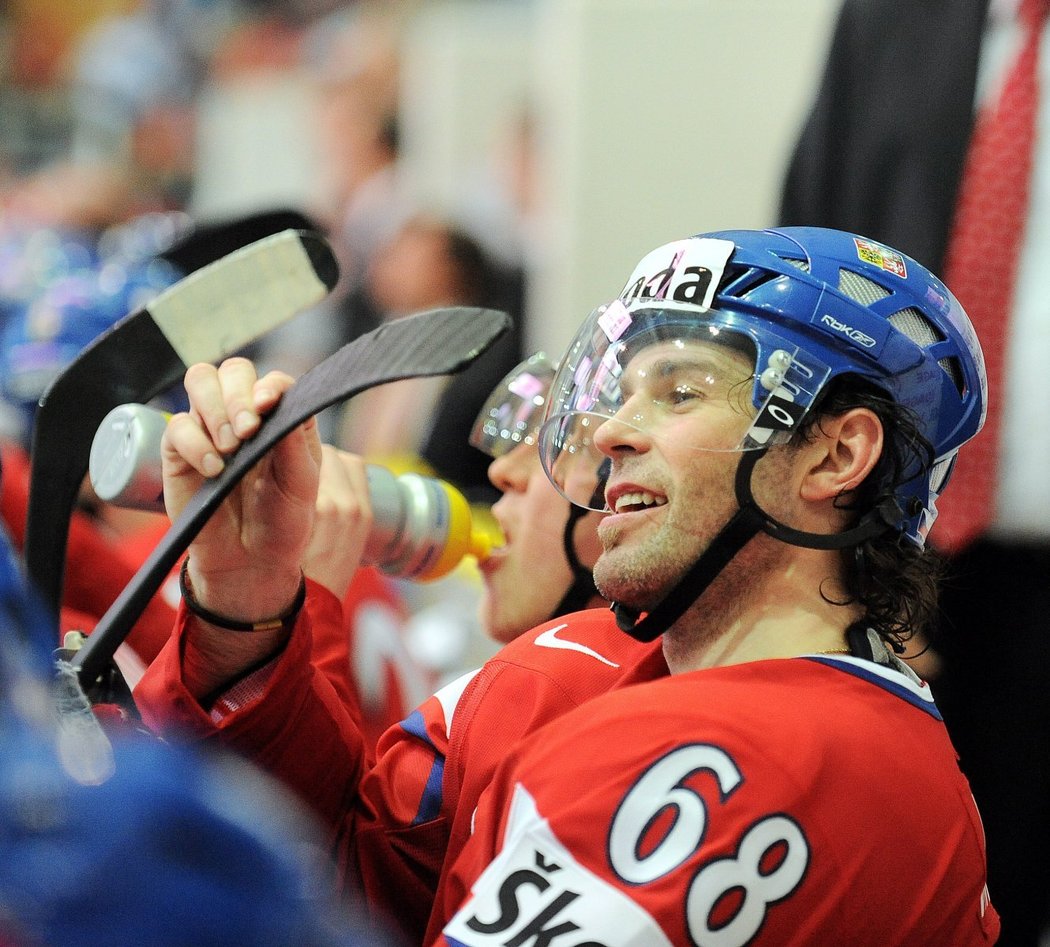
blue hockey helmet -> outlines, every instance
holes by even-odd
[[[76,269],[58,275],[26,298],[12,305],[0,331],[0,397],[19,412],[24,435],[28,436],[39,400],[53,380],[96,338],[129,313],[148,303],[180,278],[181,273],[161,258],[133,261],[113,257],[99,261],[95,266]]]
[[[747,377],[732,377],[729,368],[714,366],[708,378],[715,390],[736,392],[741,403],[741,425],[721,441],[695,444],[698,449],[749,451],[784,442],[799,430],[834,378],[849,375],[866,381],[912,412],[919,432],[933,446],[933,463],[912,465],[902,482],[890,486],[897,505],[890,526],[921,547],[936,516],[936,499],[947,483],[958,449],[983,425],[987,392],[983,356],[974,331],[960,304],[940,280],[914,260],[869,238],[824,228],[788,227],[775,230],[713,232],[670,243],[647,254],[635,269],[618,298],[592,312],[570,344],[553,383],[540,445],[546,471],[571,501],[587,506],[608,465],[591,440],[596,427],[619,412],[632,381],[628,363],[641,349],[655,343],[713,342],[744,352],[753,369]],[[674,397],[672,377],[666,393],[654,392],[650,405],[619,421],[644,429],[666,398]],[[577,475],[581,466],[594,472],[588,485]]]

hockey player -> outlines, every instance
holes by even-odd
[[[788,928],[813,942],[848,942],[872,917],[887,918],[882,942],[921,942],[931,891],[944,891],[945,943],[976,943],[981,923],[994,936],[995,910],[982,901],[983,862],[978,819],[959,776],[943,769],[952,752],[927,694],[880,642],[905,636],[925,615],[898,609],[913,592],[932,594],[919,550],[956,448],[978,428],[982,402],[980,356],[963,315],[940,282],[894,252],[849,235],[803,230],[784,234],[743,232],[681,242],[643,261],[621,299],[586,324],[602,346],[568,356],[564,386],[547,429],[547,468],[564,492],[589,505],[597,494],[594,472],[612,468],[598,582],[618,599],[620,621],[648,639],[668,630],[662,649],[682,677],[621,691],[632,722],[598,732],[587,723],[593,706],[625,712],[612,696],[550,725],[530,743],[520,774],[498,778],[452,886],[439,893],[434,919],[447,918],[499,844],[498,819],[519,778],[527,788],[508,823],[508,856],[486,872],[450,929],[450,942],[525,942],[577,933],[576,943],[746,942],[754,935],[789,943]],[[312,800],[347,847],[347,868],[395,887],[417,870],[402,899],[409,906],[434,858],[418,863],[375,803],[390,806],[361,760],[360,738],[309,664],[309,617],[300,612],[302,584],[296,564],[308,534],[319,448],[309,423],[285,439],[248,477],[191,546],[184,612],[145,698],[153,716],[225,741],[268,763]],[[291,383],[279,374],[257,379],[250,364],[191,368],[186,383],[197,414],[170,425],[166,439],[166,497],[175,512]],[[621,662],[580,642],[575,633],[605,615],[587,611],[520,639],[577,663],[556,684],[576,686],[591,673],[609,689],[639,675],[606,669]],[[738,821],[707,834],[709,806],[748,798],[736,759],[718,756],[737,716],[748,725],[749,748],[781,769],[745,784],[768,787],[767,810],[743,809],[757,831]],[[697,729],[702,753],[695,759],[674,755],[685,724],[706,707],[703,675],[742,678],[732,704],[712,690],[712,737]],[[529,868],[502,869],[511,860],[542,836],[542,818],[559,818],[570,797],[593,804],[596,821],[580,808],[570,847],[534,848]],[[870,842],[829,844],[859,821],[859,811],[884,839],[887,813],[903,841],[874,866]],[[512,752],[503,732],[522,733],[552,719],[512,700],[497,709],[509,723],[491,734],[502,756]],[[833,911],[815,909],[811,875],[822,893],[839,867],[851,872]],[[930,796],[921,818],[895,799],[910,779]],[[413,827],[446,834],[442,811],[419,805]],[[673,688],[679,718],[665,726],[652,692]],[[619,821],[598,806],[604,783],[628,802]],[[810,692],[836,709],[818,720],[848,751],[819,737]],[[846,800],[834,823],[820,805],[825,781]],[[917,733],[899,760],[885,744],[907,724]],[[629,392],[634,428],[611,420],[623,390]],[[866,401],[838,380],[855,374],[872,386]],[[214,713],[214,693],[239,694],[231,712]],[[570,731],[590,734],[579,755],[565,748]],[[584,913],[560,923],[561,911],[585,894]],[[552,897],[517,901],[518,882]],[[449,786],[436,757],[427,785]],[[773,674],[772,703],[759,683],[783,667],[787,686]],[[797,661],[768,662],[816,652],[844,652]],[[368,850],[369,834],[386,834],[377,854]],[[559,761],[542,757],[544,746],[561,745]],[[639,778],[637,794],[615,781]],[[568,887],[551,880],[566,865]],[[600,867],[613,856],[622,875]],[[818,748],[804,755],[803,735]]]
[[[441,944],[736,945],[754,944],[967,945],[995,943],[1000,924],[985,887],[985,851],[979,816],[930,692],[894,654],[934,613],[936,576],[922,547],[959,448],[982,424],[985,392],[982,356],[971,326],[949,291],[913,260],[863,238],[808,227],[710,234],[662,247],[643,259],[618,299],[592,313],[564,358],[541,437],[541,455],[550,476],[576,502],[588,504],[596,482],[611,514],[598,527],[604,550],[594,573],[625,631],[645,641],[661,635],[671,677],[602,695],[527,739],[495,778],[443,897],[467,900],[446,927]]]
[[[569,506],[542,471],[535,440],[555,366],[538,353],[523,362],[495,388],[477,418],[470,443],[493,458],[488,475],[503,495],[492,511],[507,541],[482,565],[481,623],[493,638],[512,642],[482,667],[442,689],[381,738],[375,765],[357,773],[336,732],[307,733],[276,752],[266,734],[280,726],[288,695],[302,690],[301,679],[284,673],[307,673],[313,695],[344,704],[368,744],[358,707],[331,666],[343,632],[328,589],[309,579],[306,584],[310,648],[286,654],[279,663],[251,675],[205,709],[190,694],[174,641],[135,692],[144,717],[156,730],[230,740],[252,757],[266,756],[271,770],[300,789],[342,835],[345,865],[365,889],[373,909],[392,915],[411,943],[421,943],[429,921],[432,935],[440,930],[440,919],[430,919],[441,876],[470,833],[470,820],[479,796],[505,752],[521,735],[609,688],[622,679],[667,674],[658,646],[644,646],[619,632],[607,608],[577,618],[569,635],[563,621],[542,622],[601,602],[589,570],[599,551],[595,529],[600,514]],[[351,567],[369,527],[364,469],[359,458],[324,447],[319,472],[328,507],[357,512],[327,526],[332,572]],[[318,790],[342,772],[350,784],[361,781],[353,812],[347,813],[340,798],[330,807]],[[327,776],[320,784],[309,776],[319,764]],[[316,515],[310,549],[317,544],[318,521]],[[325,469],[337,462],[338,477]],[[305,624],[295,635],[305,640]],[[308,657],[311,668],[298,667]]]

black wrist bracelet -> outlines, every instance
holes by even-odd
[[[188,576],[188,556],[183,561],[179,574],[179,585],[182,598],[188,611],[199,619],[221,628],[233,631],[246,632],[277,630],[293,623],[304,605],[306,594],[305,576],[301,575],[298,591],[289,609],[281,615],[274,618],[258,622],[245,622],[232,619],[214,613],[203,607],[193,595]]]

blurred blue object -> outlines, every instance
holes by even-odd
[[[95,235],[87,231],[32,227],[8,220],[0,223],[0,323],[5,322],[11,313],[44,290],[56,280],[71,273],[96,268],[99,259]]]
[[[39,746],[4,747],[0,792],[0,935],[56,947],[90,944],[94,947],[223,947],[230,944],[250,944],[254,947],[332,947],[383,943],[369,930],[354,926],[333,899],[334,887],[322,849],[294,823],[295,808],[283,792],[243,762],[204,760],[184,749],[144,739],[114,743],[114,774],[98,785],[78,784]]]
[[[242,760],[202,754],[135,733],[109,741],[72,678],[57,675],[62,687],[56,692],[47,628],[7,535],[0,530],[0,944],[33,947],[217,947],[240,943],[259,947],[376,947],[384,943],[382,932],[355,922],[350,907],[336,900],[333,869],[315,827],[300,805],[281,787]]]
[[[49,385],[91,342],[129,313],[144,306],[181,278],[180,272],[164,259],[121,254],[87,256],[87,265],[81,265],[80,255],[68,250],[72,243],[57,243],[54,252],[64,258],[21,293],[6,297],[6,313],[0,326],[0,397],[18,414],[21,438],[28,441],[37,404]]]

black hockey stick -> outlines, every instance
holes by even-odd
[[[129,314],[91,343],[50,386],[41,398],[34,425],[31,474],[25,538],[25,561],[29,575],[56,617],[61,602],[69,525],[78,491],[87,471],[94,431],[112,408],[131,400],[145,402],[180,381],[188,367],[198,361],[214,362],[236,351],[327,295],[338,280],[338,269],[332,250],[321,236],[307,231],[288,230],[257,241],[189,274],[143,308]]]
[[[243,444],[218,477],[203,484],[73,658],[83,688],[88,692],[150,599],[199,530],[246,473],[284,436],[317,412],[372,387],[405,378],[456,373],[484,351],[512,325],[507,313],[486,309],[455,307],[435,310],[387,323],[351,342],[302,375],[263,422],[255,436]]]

